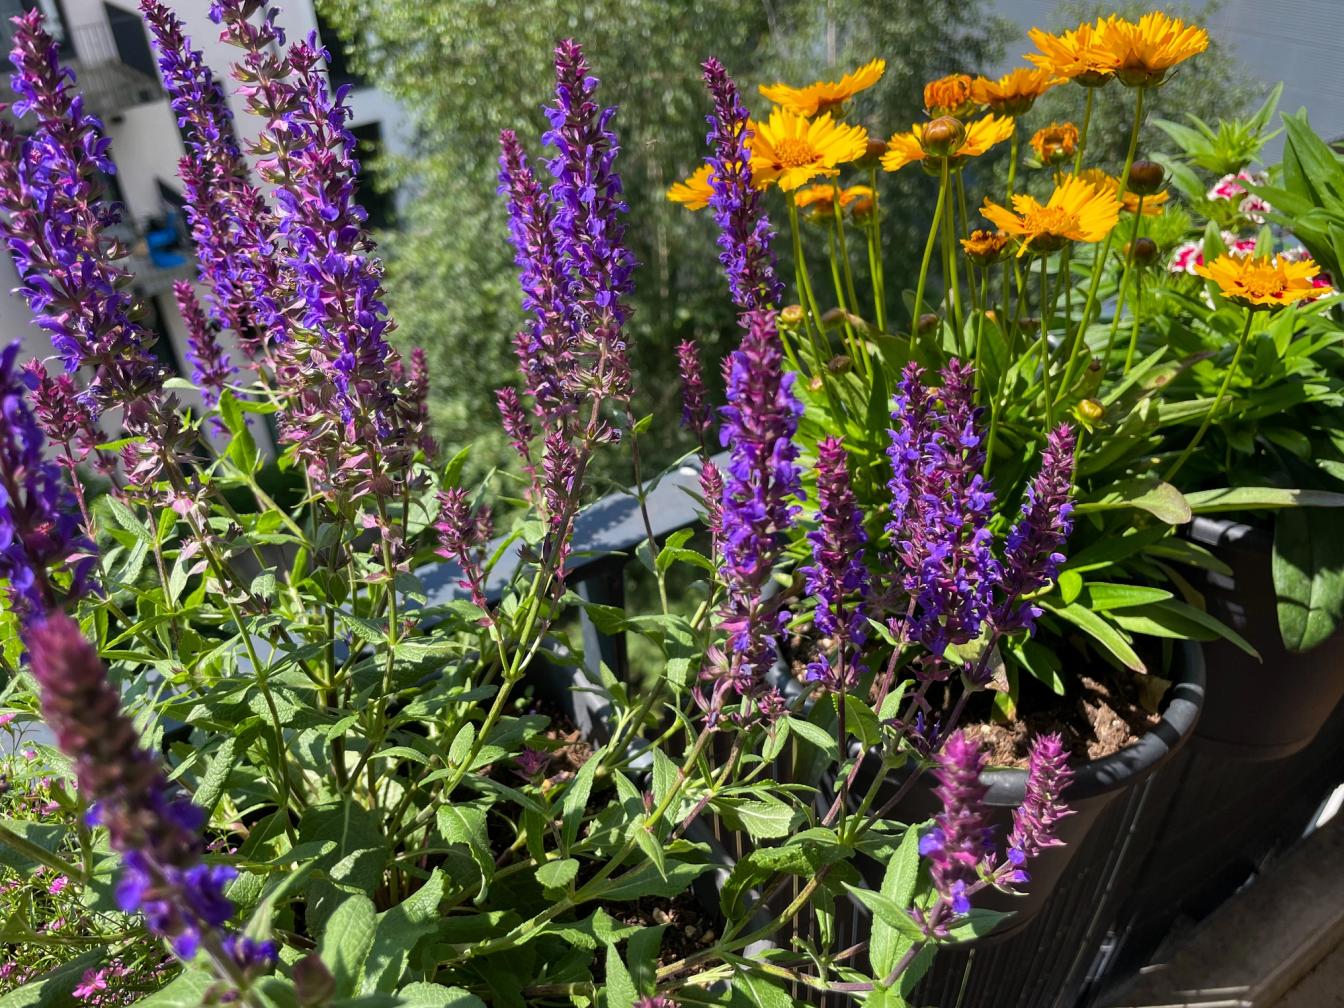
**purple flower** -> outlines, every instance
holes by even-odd
[[[507,197],[510,239],[515,249],[515,262],[519,265],[524,308],[534,316],[529,333],[520,335],[515,349],[528,391],[549,428],[557,425],[572,410],[580,393],[576,373],[574,309],[570,299],[569,280],[558,248],[554,207],[533,173],[515,133],[507,129],[500,134],[499,193]]]
[[[596,100],[598,85],[578,43],[564,39],[555,49],[556,102],[545,110],[551,127],[541,139],[557,151],[547,164],[554,180],[548,197],[553,208],[557,253],[568,278],[568,292],[576,323],[577,348],[583,369],[579,379],[593,396],[605,396],[625,404],[631,395],[631,378],[622,328],[630,312],[622,300],[630,291],[635,260],[623,243],[627,205],[622,199],[622,183],[614,167],[620,144],[609,125],[617,109],[601,107]]]
[[[274,254],[274,219],[251,177],[234,132],[232,117],[223,91],[199,50],[193,49],[179,18],[159,0],[141,0],[140,7],[159,53],[159,67],[188,150],[179,165],[187,215],[200,262],[200,278],[207,288],[209,315],[219,327],[235,331],[246,354],[255,364],[264,353],[263,335],[281,338],[285,329],[276,298],[280,297],[280,270]]]
[[[680,1003],[670,997],[658,995],[659,996],[645,996],[637,997],[633,1003],[632,1008],[680,1008]]]
[[[907,633],[934,654],[941,655],[949,645],[966,643],[978,638],[991,612],[994,589],[1000,574],[988,524],[993,512],[993,494],[983,476],[984,450],[978,427],[978,410],[972,406],[971,368],[954,360],[942,372],[943,387],[936,392],[922,388],[920,368],[908,365],[894,399],[890,440],[892,516],[888,526],[904,571],[901,585],[914,602]]]
[[[928,914],[916,910],[916,919],[931,937],[944,937],[951,914],[964,915],[970,910],[969,893],[980,879],[981,869],[992,850],[992,831],[986,824],[984,802],[988,787],[981,782],[981,775],[987,764],[987,757],[980,745],[964,731],[958,731],[947,739],[934,774],[938,782],[935,791],[942,807],[934,817],[934,826],[920,839],[919,852],[928,860],[937,902]]]
[[[502,426],[512,445],[522,459],[526,470],[530,472],[534,469],[531,454],[531,444],[534,434],[516,390],[509,385],[496,390],[496,402],[501,418]]]
[[[492,523],[488,507],[477,511],[472,509],[465,488],[451,488],[436,495],[440,508],[435,528],[441,538],[438,555],[455,562],[462,568],[464,579],[460,584],[470,590],[474,604],[483,609],[487,604],[484,589],[484,573],[482,567],[482,553],[491,535]]]
[[[693,341],[687,340],[679,343],[677,347],[678,368],[681,382],[682,403],[681,426],[697,435],[705,435],[712,427],[712,416],[706,400],[706,393],[700,365],[698,345]]]
[[[1072,529],[1070,498],[1074,465],[1075,434],[1068,426],[1062,424],[1049,434],[1038,473],[1027,486],[1020,516],[1006,536],[1002,565],[1001,600],[994,613],[999,630],[1032,629],[1041,609],[1021,599],[1038,591],[1054,578],[1065,559],[1062,550]]]
[[[189,356],[193,369],[193,379],[200,388],[207,404],[212,405],[218,402],[230,376],[236,372],[219,342],[219,324],[206,316],[189,281],[175,281],[172,286],[176,302],[187,328]]]
[[[807,535],[812,547],[813,563],[803,568],[808,592],[815,598],[814,627],[822,637],[832,639],[831,649],[838,658],[834,666],[825,651],[819,651],[816,660],[808,666],[806,678],[841,692],[858,681],[854,662],[866,639],[867,618],[864,604],[869,590],[869,575],[863,559],[867,540],[847,465],[843,439],[828,436],[818,443],[818,460],[816,464],[818,528]]]
[[[44,439],[25,398],[26,382],[15,365],[20,343],[16,341],[0,352],[0,484],[0,579],[7,581],[11,607],[27,622],[57,605],[57,594],[49,576],[53,569],[66,568],[70,581],[64,595],[73,601],[89,590],[95,548],[81,532],[76,500],[63,479],[60,464],[44,458]]]
[[[542,461],[542,508],[551,532],[548,547],[552,552],[550,558],[558,583],[563,580],[565,560],[570,550],[569,535],[569,524],[578,506],[578,498],[581,488],[581,460],[571,438],[561,431],[555,431],[545,437]]]
[[[103,665],[73,619],[56,612],[31,624],[24,635],[33,675],[39,685],[43,714],[62,751],[73,760],[79,793],[91,802],[90,822],[107,828],[111,845],[122,857],[123,869],[117,889],[118,903],[125,912],[142,911],[151,930],[169,942],[180,958],[190,959],[204,940],[212,939],[225,949],[220,931],[234,910],[222,891],[235,874],[230,867],[203,864],[201,832],[205,814],[182,796],[174,794],[156,758],[142,747],[134,725],[121,709],[121,694],[107,679]],[[256,961],[238,965],[263,966]]]
[[[730,449],[730,461],[723,489],[720,546],[720,570],[728,595],[721,612],[721,626],[729,635],[729,667],[723,670],[738,693],[749,694],[756,689],[773,659],[773,647],[782,614],[761,596],[799,508],[793,501],[802,496],[797,446],[792,442],[803,407],[792,391],[794,374],[784,374],[782,350],[773,311],[750,311],[743,316],[745,330],[739,349],[731,354],[720,436],[722,444]]]
[[[149,351],[154,339],[130,320],[135,306],[129,287],[129,275],[113,264],[126,253],[107,230],[120,219],[116,206],[102,202],[102,176],[114,173],[98,118],[85,113],[82,98],[72,92],[73,74],[59,64],[56,43],[42,26],[42,15],[35,9],[15,20],[14,46],[10,58],[16,69],[10,83],[20,99],[12,106],[16,116],[35,120],[33,131],[20,139],[11,122],[0,123],[0,204],[9,214],[4,228],[22,283],[19,289],[71,374],[85,366],[94,371],[86,401],[93,410],[128,404],[159,389],[162,373]]]
[[[82,462],[101,440],[88,405],[82,398],[72,376],[66,373],[51,375],[39,360],[34,359],[24,366],[24,380],[38,425],[51,443],[69,448],[72,462]],[[110,463],[97,453],[96,464],[100,471],[107,471]]]
[[[1058,734],[1048,734],[1033,738],[1028,766],[1024,800],[1014,812],[1012,828],[1008,840],[1005,864],[998,873],[1002,883],[1021,883],[1029,880],[1024,865],[1044,848],[1062,845],[1056,834],[1057,822],[1072,812],[1062,800],[1062,794],[1074,776],[1068,765],[1068,755]]]
[[[704,79],[714,101],[715,111],[707,120],[711,127],[707,140],[712,152],[707,161],[712,167],[710,185],[714,193],[710,201],[719,230],[720,261],[728,278],[732,299],[741,311],[749,311],[778,305],[783,297],[783,286],[776,276],[774,256],[770,246],[774,235],[761,204],[761,193],[753,186],[749,145],[752,134],[747,111],[741,100],[735,83],[718,60],[712,58],[703,63]]]

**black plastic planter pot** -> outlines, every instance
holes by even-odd
[[[1210,676],[1209,696],[1196,734],[1209,752],[1239,759],[1281,759],[1308,747],[1344,695],[1344,632],[1336,632],[1330,639],[1307,653],[1288,653],[1280,636],[1272,574],[1272,539],[1267,532],[1234,522],[1196,518],[1187,533],[1192,540],[1206,546],[1232,569],[1231,577],[1209,572],[1196,587],[1205,595],[1208,611],[1247,639],[1261,655],[1261,662],[1221,639],[1205,645]]]
[[[1046,850],[1030,867],[1032,878],[1027,894],[1018,898],[992,892],[976,902],[985,908],[1015,911],[994,933],[969,944],[942,948],[911,1003],[969,1008],[1055,1008],[1070,1005],[1084,988],[1099,947],[1109,933],[1132,878],[1144,862],[1164,816],[1170,786],[1163,779],[1174,755],[1192,736],[1204,700],[1204,666],[1199,644],[1184,641],[1179,649],[1179,666],[1159,724],[1121,752],[1077,766],[1067,797],[1075,812],[1060,824],[1065,846]],[[1025,770],[990,770],[981,778],[990,786],[987,798],[1002,832],[1025,793]],[[902,800],[891,817],[908,823],[926,820],[936,809],[930,787],[916,785]],[[867,937],[869,922],[858,909],[847,923],[855,942]],[[882,866],[873,865],[869,885],[880,884]]]

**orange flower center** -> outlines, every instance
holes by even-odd
[[[1241,287],[1251,298],[1278,297],[1284,292],[1284,279],[1275,268],[1267,265],[1256,265],[1248,268],[1239,281]]]
[[[1065,236],[1079,227],[1079,216],[1063,208],[1046,206],[1030,212],[1024,219],[1024,224],[1029,231],[1039,235]]]
[[[775,161],[780,167],[787,168],[803,167],[814,163],[819,160],[820,156],[809,143],[801,139],[792,137],[785,137],[775,147]]]

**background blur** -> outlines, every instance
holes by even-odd
[[[521,322],[517,285],[495,180],[498,130],[515,128],[536,160],[552,76],[550,48],[561,35],[581,39],[601,80],[603,101],[621,107],[614,124],[624,144],[619,163],[630,205],[629,242],[640,264],[630,336],[642,411],[657,413],[661,433],[650,445],[661,464],[690,446],[672,435],[678,410],[673,345],[686,337],[702,342],[709,376],[733,337],[733,320],[717,265],[712,218],[666,202],[665,187],[692,171],[703,156],[708,102],[699,78],[699,61],[715,54],[738,80],[753,112],[767,112],[758,84],[833,79],[876,56],[888,60],[881,84],[859,96],[849,116],[882,139],[921,118],[921,89],[925,81],[951,72],[1000,73],[1020,64],[1029,26],[1060,30],[1118,6],[1048,0],[673,0],[286,0],[280,20],[292,39],[316,30],[330,51],[333,82],[348,84],[363,167],[360,192],[386,260],[388,294],[402,347],[423,345],[431,357],[436,432],[448,448],[473,443],[472,471],[481,471],[507,455],[493,406],[493,389],[514,379],[510,337]],[[175,170],[183,146],[133,0],[0,0],[5,18],[34,5],[42,7],[92,109],[105,120],[118,170],[114,191],[126,206],[124,236],[134,252],[138,286],[166,362],[182,372],[185,336],[169,290],[172,280],[194,275]],[[1216,5],[1165,5],[1165,10],[1208,25],[1215,45],[1158,91],[1150,114],[1179,120],[1185,112],[1210,120],[1258,105],[1271,81],[1286,80],[1282,109],[1308,108],[1317,131],[1331,140],[1344,133],[1344,73],[1329,57],[1329,34],[1314,30],[1341,0],[1228,0]],[[934,190],[934,182],[914,168],[882,177],[886,258],[898,291],[915,269]],[[1118,166],[1127,136],[1129,107],[1116,87],[1103,90],[1088,146]],[[204,0],[177,4],[194,42],[221,75],[233,55],[207,19]],[[1026,130],[1079,114],[1078,89],[1064,86],[1048,94],[1026,120]],[[50,352],[17,298],[0,298],[0,321],[41,356]],[[1006,143],[996,158],[977,159],[976,172],[1002,172]],[[0,262],[0,288],[18,282],[8,260]],[[235,98],[240,133],[256,132]],[[774,221],[786,228],[782,205],[769,203]],[[1131,16],[1154,5],[1120,3]]]

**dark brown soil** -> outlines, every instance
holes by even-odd
[[[1160,722],[1159,706],[1169,684],[1159,677],[1116,671],[1095,661],[1088,664],[1094,675],[1069,675],[1070,655],[1065,658],[1066,693],[1061,697],[1025,673],[1019,683],[1018,717],[1005,723],[993,714],[991,695],[987,691],[971,699],[960,725],[979,736],[989,752],[992,767],[1026,767],[1031,738],[1039,734],[1058,732],[1075,759],[1098,759],[1115,753],[1133,743]],[[800,681],[815,646],[812,640],[795,637],[788,642],[790,668]],[[960,685],[947,689],[935,687],[928,692],[933,712],[949,709]]]
[[[557,706],[539,698],[532,705],[535,713],[547,716],[550,720],[549,725],[542,734],[547,744],[536,748],[543,748],[552,756],[547,768],[547,779],[553,782],[560,782],[568,779],[590,759],[594,751],[593,746],[583,738],[580,730],[571,717]]]
[[[601,903],[602,908],[620,923],[632,926],[646,926],[667,925],[662,937],[658,966],[666,966],[714,944],[720,922],[703,910],[693,893],[685,892],[671,899],[647,897],[635,901],[616,903]]]

